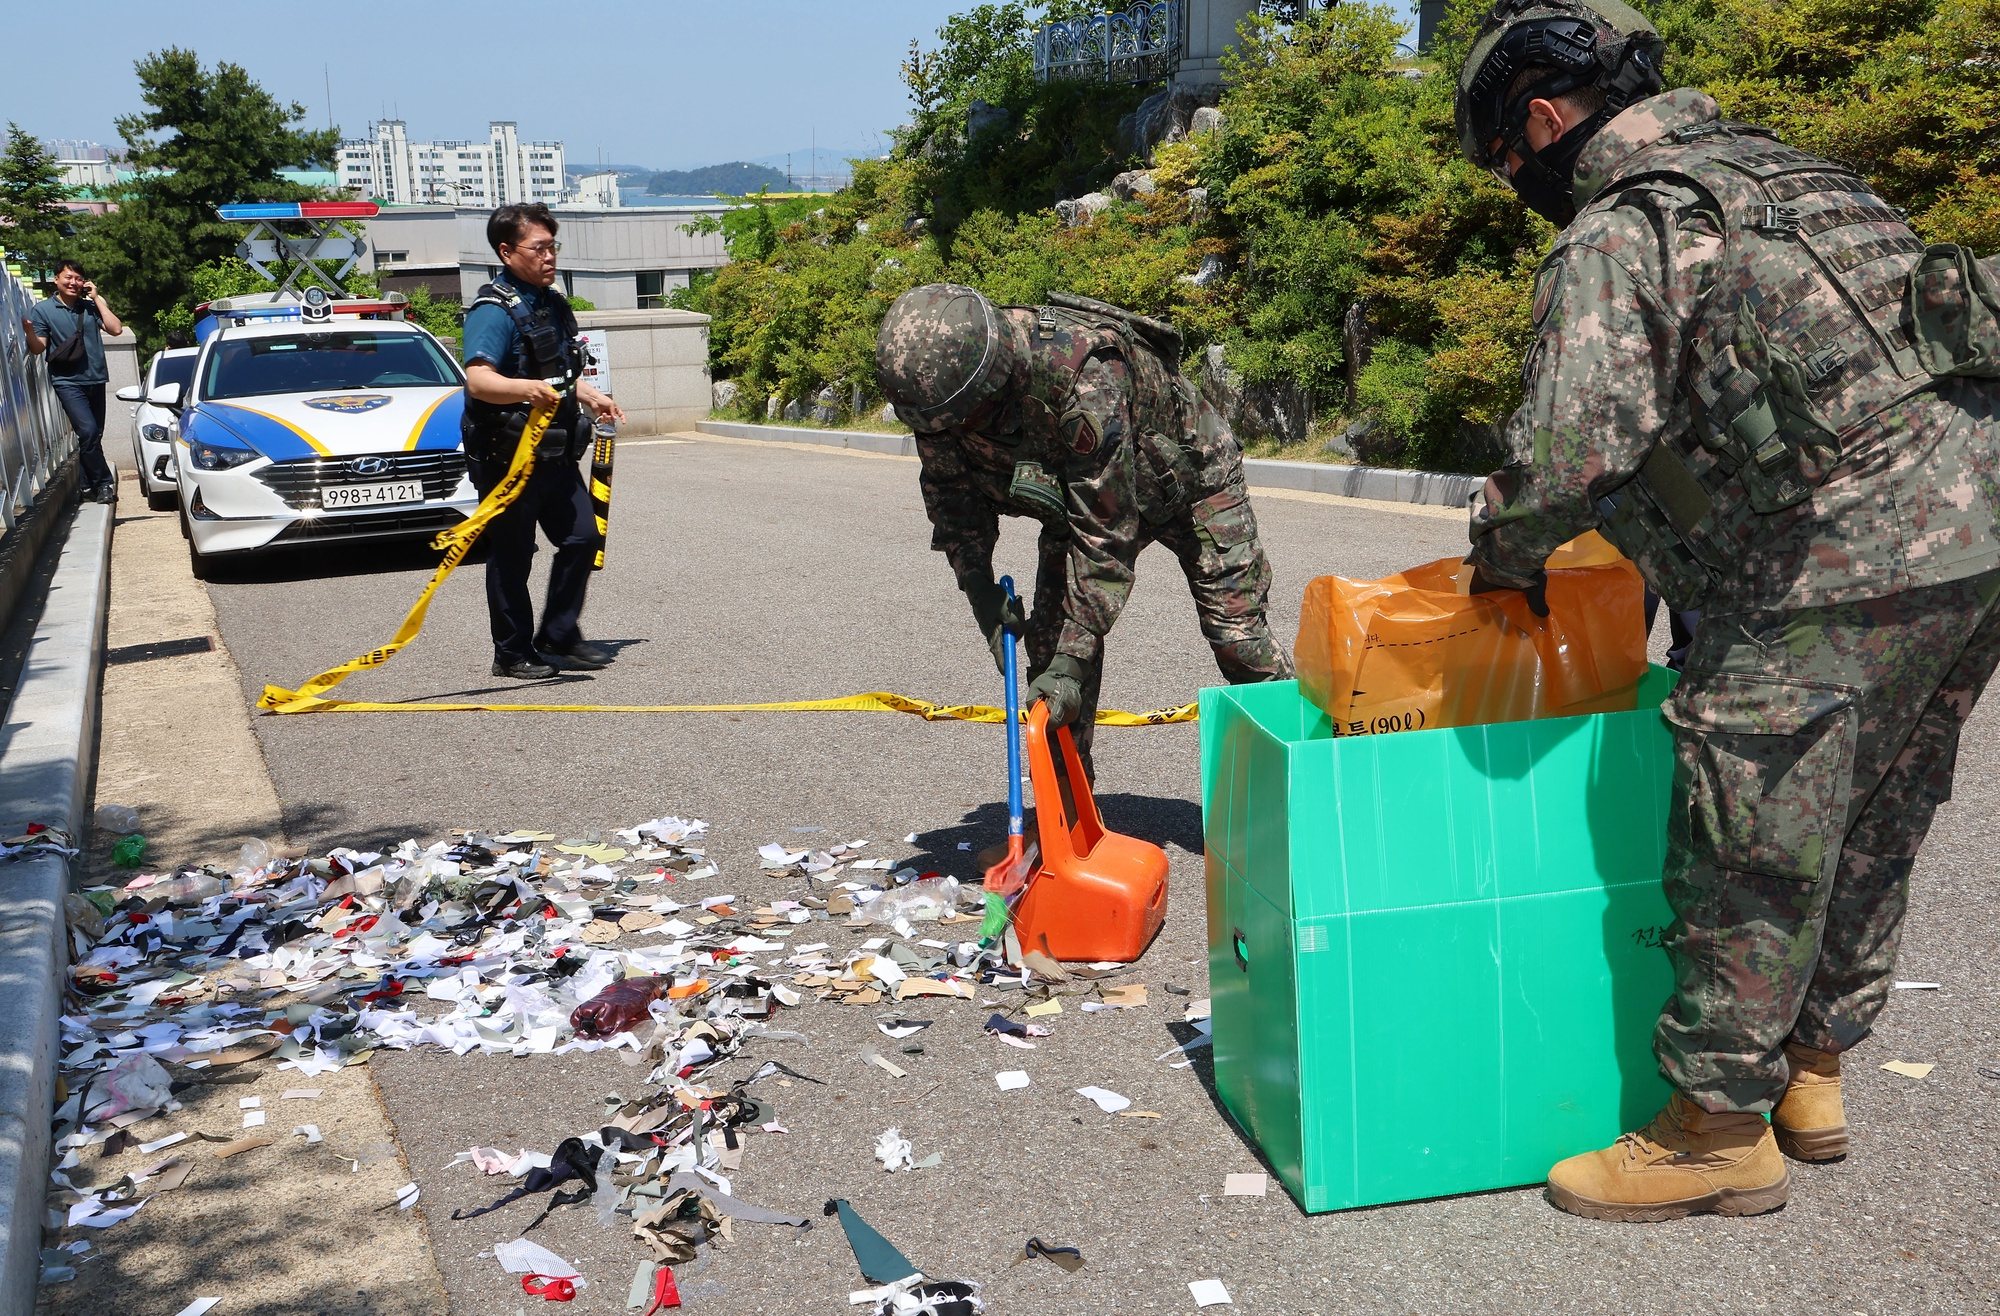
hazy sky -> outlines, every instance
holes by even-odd
[[[572,167],[597,159],[675,169],[804,150],[812,141],[850,153],[886,150],[885,131],[903,121],[909,105],[896,71],[912,36],[929,45],[945,16],[971,8],[975,0],[494,0],[337,0],[333,5],[250,3],[228,0],[171,5],[110,0],[19,0],[8,5],[9,65],[0,113],[37,136],[117,142],[115,117],[141,109],[132,64],[148,52],[175,45],[195,50],[205,66],[234,61],[276,97],[303,103],[315,128],[332,119],[347,136],[361,136],[378,117],[401,117],[415,140],[481,139],[489,119],[513,119],[525,138],[565,141]]]

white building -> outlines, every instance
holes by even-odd
[[[488,138],[482,142],[460,141],[410,142],[404,120],[384,120],[372,125],[372,137],[340,143],[336,169],[341,187],[357,195],[397,204],[441,204],[489,208],[508,203],[560,203],[565,185],[564,145],[557,142],[522,142],[513,121],[490,122]]]
[[[603,171],[580,176],[575,180],[574,187],[564,201],[566,207],[585,209],[615,209],[623,206],[618,174],[613,171]]]

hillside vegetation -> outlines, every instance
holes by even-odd
[[[1231,408],[1248,440],[1343,439],[1363,460],[1436,469],[1483,470],[1497,458],[1496,429],[1517,402],[1532,272],[1553,234],[1502,186],[1458,157],[1452,99],[1467,34],[1485,5],[1460,4],[1429,57],[1417,65],[1397,54],[1400,24],[1385,7],[1344,3],[1287,26],[1259,17],[1245,23],[1221,104],[1222,128],[1158,147],[1150,161],[1151,194],[1135,194],[1072,226],[1052,208],[1144,163],[1120,144],[1119,121],[1150,89],[1033,81],[1031,32],[1049,11],[1011,3],[983,5],[946,21],[932,50],[914,44],[901,72],[914,108],[888,159],[855,161],[853,185],[827,200],[734,212],[723,223],[734,262],[679,295],[679,304],[712,314],[712,369],[739,384],[739,409],[761,417],[770,399],[809,401],[824,389],[844,407],[873,407],[873,333],[890,301],[913,285],[945,278],[973,284],[1001,302],[1032,302],[1053,289],[1073,290],[1175,320],[1188,338],[1188,370]],[[1794,145],[1841,158],[1866,173],[1927,239],[2000,249],[2000,0],[1639,0],[1669,40],[1668,84],[1705,87],[1731,115],[1774,126]]]
[[[659,196],[745,195],[764,190],[783,190],[789,185],[785,172],[768,166],[739,161],[687,170],[660,171],[650,175],[646,187],[648,194]]]

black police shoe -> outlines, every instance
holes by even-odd
[[[107,505],[116,504],[116,485],[108,481],[98,486],[93,492],[92,496],[95,502]]]
[[[555,668],[538,657],[524,659],[508,659],[496,658],[492,668],[492,675],[522,680],[542,680],[554,677],[557,673]]]
[[[537,643],[537,650],[545,655],[562,659],[566,665],[586,670],[597,670],[609,666],[616,654],[610,647],[580,638],[566,645],[560,645],[544,641]]]

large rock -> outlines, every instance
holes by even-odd
[[[839,424],[843,417],[838,390],[829,385],[819,390],[815,397],[811,413],[812,420],[819,424]]]
[[[765,410],[766,421],[774,421],[780,419],[784,409],[784,400],[779,394],[772,394],[767,399]]]
[[[1354,412],[1358,407],[1357,390],[1358,378],[1369,363],[1378,335],[1369,321],[1366,299],[1358,298],[1349,305],[1343,319],[1344,367],[1347,411]]]
[[[733,381],[724,379],[714,381],[712,388],[712,408],[717,411],[727,412],[735,408],[740,398],[740,387]]]
[[[1187,131],[1190,136],[1218,134],[1224,131],[1226,126],[1226,117],[1220,109],[1214,106],[1202,105],[1194,109],[1190,115]]]
[[[1295,383],[1249,383],[1228,363],[1221,344],[1208,345],[1195,370],[1195,384],[1206,399],[1216,408],[1240,440],[1271,438],[1288,445],[1303,441],[1310,431],[1311,405],[1305,391]]]
[[[1151,170],[1132,170],[1119,173],[1113,179],[1110,186],[1112,195],[1119,200],[1129,202],[1139,197],[1152,195],[1157,192],[1157,186]]]
[[[1186,136],[1195,111],[1204,104],[1204,96],[1187,87],[1170,86],[1149,96],[1119,121],[1117,129],[1117,144],[1122,152],[1133,157],[1149,157],[1154,148],[1164,142],[1179,140]],[[1220,88],[1203,89],[1208,96],[1219,96]]]
[[[969,142],[985,132],[1003,130],[1012,122],[1011,112],[1003,107],[991,105],[981,99],[974,99],[968,108],[965,126],[965,137]]]
[[[781,415],[784,422],[791,423],[797,423],[803,420],[806,414],[803,404],[796,399],[785,403]]]
[[[885,403],[879,414],[879,421],[885,425],[894,426],[900,424],[900,419],[892,403]]]
[[[1224,273],[1224,264],[1217,255],[1210,254],[1204,257],[1198,270],[1194,274],[1181,276],[1184,281],[1198,287],[1205,287],[1220,279]]]
[[[1189,189],[1186,194],[1189,211],[1189,222],[1196,225],[1204,224],[1211,217],[1211,208],[1209,202],[1209,193],[1206,187],[1197,186]]]
[[[1101,192],[1091,192],[1078,198],[1058,201],[1055,207],[1056,213],[1066,227],[1073,228],[1085,226],[1113,204],[1111,197]]]

